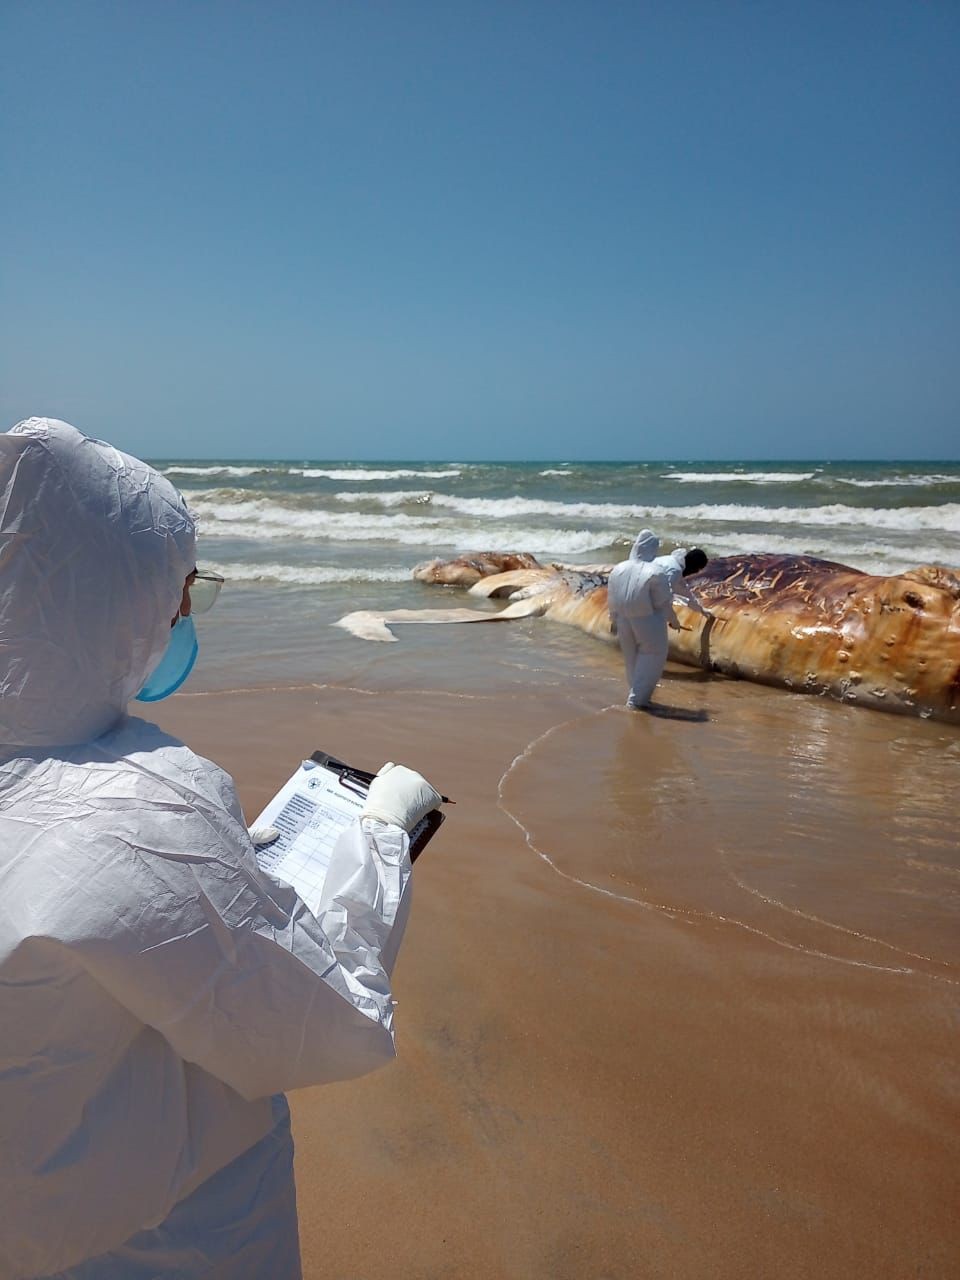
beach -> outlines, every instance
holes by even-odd
[[[398,1060],[370,1078],[292,1094],[305,1277],[443,1277],[563,1280],[584,1277],[939,1277],[953,1274],[960,1255],[956,1038],[960,969],[960,865],[955,828],[956,729],[670,667],[656,698],[673,712],[660,717],[626,713],[617,651],[571,629],[534,619],[498,627],[404,628],[396,645],[365,645],[303,609],[287,629],[270,626],[267,589],[243,626],[238,592],[203,623],[199,670],[184,691],[156,709],[159,722],[232,772],[251,821],[303,756],[319,746],[366,768],[394,759],[419,767],[457,805],[415,868],[413,911],[395,975]]]

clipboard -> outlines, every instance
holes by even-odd
[[[256,859],[261,870],[275,879],[292,886],[311,911],[317,909],[333,849],[342,831],[361,815],[369,786],[375,775],[369,771],[357,769],[324,752],[317,751],[303,761],[264,809],[253,826],[276,828],[279,834],[273,843],[256,848]],[[444,821],[444,815],[433,809],[409,832],[409,849],[412,861],[419,855]]]
[[[312,753],[309,759],[323,768],[339,774],[342,785],[354,785],[358,793],[365,797],[371,783],[377,774],[350,766],[329,754],[318,750]],[[411,862],[414,862],[445,821],[445,815],[438,809],[431,810],[410,832],[410,850]]]

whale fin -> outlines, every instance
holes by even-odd
[[[387,624],[457,624],[508,621],[529,616],[541,616],[549,606],[551,597],[518,600],[494,614],[462,607],[443,609],[399,609],[378,613],[371,611],[358,611],[344,616],[332,624],[345,630],[359,638],[372,641],[395,642],[397,638]]]
[[[397,638],[391,633],[384,620],[384,616],[370,611],[357,611],[342,617],[332,624],[347,631],[351,634],[359,638],[371,641],[390,642],[396,642]]]

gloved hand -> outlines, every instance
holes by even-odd
[[[248,832],[252,843],[255,849],[266,847],[275,842],[279,837],[280,833],[278,829],[274,827],[262,827],[260,828],[250,828]]]
[[[388,763],[383,765],[370,785],[361,817],[371,817],[400,827],[409,833],[427,813],[439,806],[443,797],[421,775],[404,766]]]

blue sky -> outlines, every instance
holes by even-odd
[[[952,1],[795,3],[676,2],[346,3],[6,0],[0,19],[3,295],[0,329],[0,418],[4,427],[31,412],[59,416],[141,455],[354,458],[960,457],[958,77],[960,10]]]

